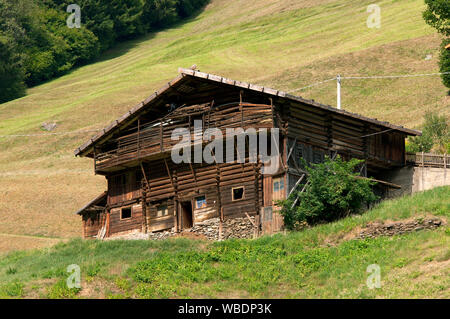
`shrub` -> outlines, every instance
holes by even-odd
[[[449,129],[446,117],[444,115],[440,116],[436,113],[431,112],[427,112],[424,117],[425,123],[422,132],[422,136],[419,136],[410,138],[406,148],[408,152],[429,152],[433,150],[437,152],[443,153],[447,152],[450,145],[450,129]]]
[[[301,193],[302,187],[298,187],[287,200],[277,202],[282,205],[281,213],[284,219],[285,226],[289,229],[297,229],[299,224],[306,223],[310,224],[325,221],[331,221],[345,216],[349,214],[360,212],[363,204],[372,202],[377,199],[371,188],[375,183],[367,179],[363,179],[357,178],[358,173],[354,173],[355,169],[362,161],[355,159],[345,162],[338,156],[336,160],[332,160],[327,157],[323,163],[305,166],[308,176],[308,181],[304,191]],[[297,205],[292,207],[297,197],[298,197]]]
[[[13,297],[21,297],[23,294],[24,285],[18,281],[14,281],[4,285],[0,287],[0,296]]]
[[[49,288],[47,293],[47,297],[51,299],[65,299],[63,298],[71,299],[75,298],[78,293],[81,289],[77,288],[70,288],[68,287],[65,279],[60,279],[57,283],[53,285]]]

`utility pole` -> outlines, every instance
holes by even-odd
[[[337,109],[341,109],[341,76],[339,75],[337,75],[337,105]]]

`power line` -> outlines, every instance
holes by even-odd
[[[450,72],[443,72],[441,73],[435,73],[415,74],[395,75],[375,76],[351,76],[346,77],[341,75],[341,79],[375,79],[394,78],[404,78],[413,77],[432,76],[450,74]]]
[[[319,82],[317,82],[313,84],[300,88],[288,91],[289,92],[293,92],[306,89],[312,87],[325,83],[336,80],[336,77],[329,79]]]
[[[431,76],[435,76],[439,75],[450,74],[450,72],[441,72],[437,73],[432,73],[414,74],[392,75],[386,75],[364,76],[340,76],[340,79],[377,79],[398,78],[418,77]],[[298,91],[317,86],[321,84],[336,80],[337,80],[337,76],[333,78],[329,79],[311,84],[300,88],[288,91],[288,93]]]

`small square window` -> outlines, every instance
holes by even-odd
[[[169,215],[168,214],[168,209],[167,205],[161,205],[157,207],[157,217],[161,217]]]
[[[204,196],[198,196],[200,197],[196,197],[195,202],[196,200],[196,208],[198,209],[205,208],[207,205],[206,197]]]
[[[232,199],[233,201],[240,200],[244,198],[244,187],[238,187],[236,188],[232,188]]]
[[[132,211],[131,207],[127,207],[129,208],[122,208],[121,211],[121,219],[128,219],[132,217]]]

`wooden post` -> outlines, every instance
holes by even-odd
[[[137,157],[140,158],[140,118],[138,118],[138,129],[137,144]]]
[[[96,176],[97,173],[97,161],[96,152],[96,148],[95,145],[93,149],[94,153],[94,172]]]
[[[174,199],[174,206],[175,214],[174,219],[176,228],[175,226],[176,233],[177,231],[178,233],[180,228],[179,217],[180,213],[179,208],[178,186],[177,173],[177,172],[175,169],[173,172],[173,176],[174,182],[173,182],[175,194]]]
[[[368,150],[367,138],[366,136],[368,133],[368,129],[366,125],[364,125],[363,134],[363,145],[364,157],[363,176],[366,177],[367,177],[367,168]]]
[[[421,153],[422,157],[422,161],[421,178],[421,186],[419,190],[420,191],[424,190],[424,152]]]
[[[174,199],[174,219],[175,231],[178,232],[179,232],[179,229],[178,214],[179,216],[178,211],[179,211],[178,206],[179,204],[178,199],[176,196]]]
[[[147,219],[146,200],[146,190],[144,187],[142,190],[142,207],[143,225],[143,231],[146,235],[148,231]]]
[[[106,217],[106,237],[109,237],[110,235],[110,210],[108,209]]]
[[[163,124],[161,120],[160,129],[160,149],[162,153],[163,151],[163,147],[164,149],[163,142]]]

